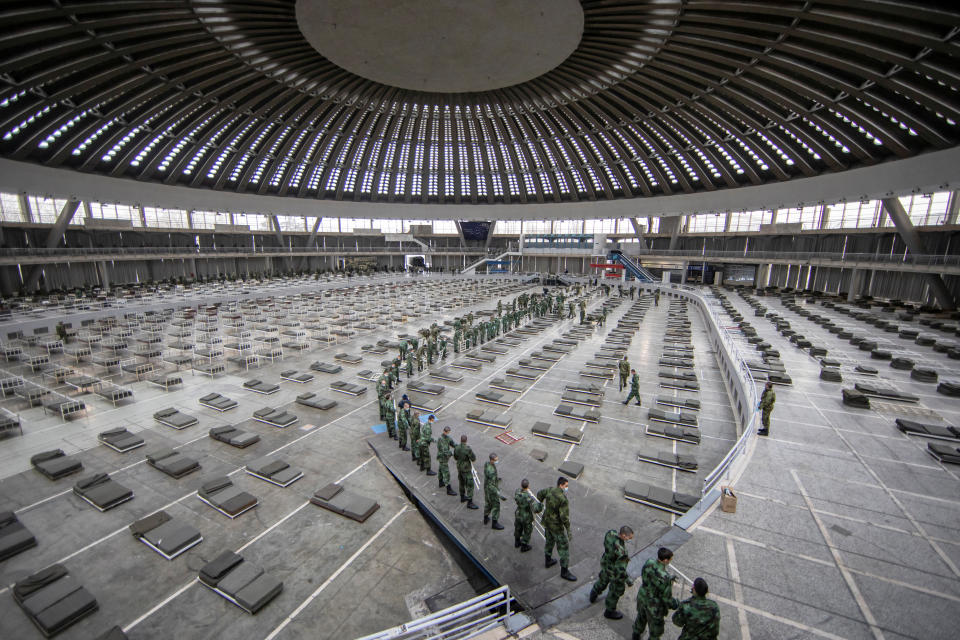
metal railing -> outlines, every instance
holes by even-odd
[[[508,586],[502,586],[479,596],[399,626],[357,639],[360,640],[401,640],[405,639],[458,640],[474,637],[498,626],[511,615],[510,606],[513,600]]]
[[[911,254],[907,252],[894,254],[839,252],[794,252],[770,251],[664,250],[630,247],[625,255],[661,258],[680,258],[693,261],[697,260],[706,261],[713,259],[757,261],[770,260],[780,262],[788,262],[803,263],[813,261],[826,261],[843,263],[852,266],[871,263],[876,264],[900,265],[926,267],[960,267],[960,255]]]
[[[174,254],[186,257],[211,257],[219,255],[241,255],[260,256],[300,254],[315,255],[337,255],[363,253],[392,254],[401,253],[397,247],[367,246],[356,245],[352,246],[324,247],[210,247],[188,246],[146,247],[101,247],[91,248],[77,247],[39,248],[0,248],[0,257],[40,257],[58,259],[71,256],[145,256]],[[483,248],[449,247],[434,247],[405,250],[402,253],[445,253],[498,255],[503,249],[488,250]]]

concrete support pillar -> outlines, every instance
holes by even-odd
[[[660,217],[660,233],[670,233],[670,242],[668,250],[674,250],[677,246],[680,233],[683,223],[683,216],[674,216],[670,217]]]
[[[921,255],[927,253],[926,248],[919,234],[915,229],[907,213],[898,198],[883,198],[883,206],[911,253]],[[924,275],[929,285],[931,292],[941,307],[946,310],[956,309],[956,302],[940,275],[932,273]]]
[[[945,224],[953,225],[957,223],[958,215],[960,212],[960,191],[953,190],[951,193],[948,203],[946,219],[945,220]]]
[[[723,232],[730,232],[731,219],[731,215],[728,211],[728,213],[724,214],[724,219]]]
[[[72,199],[66,201],[55,222],[49,232],[45,242],[45,249],[53,249],[59,244],[68,226],[79,206],[80,202]],[[42,274],[44,265],[41,263],[33,266],[25,282],[25,287],[27,291],[32,291],[37,287],[40,278]]]
[[[191,210],[187,210],[187,215],[186,215],[188,227],[190,229],[194,229],[193,215],[193,211]]]
[[[110,288],[110,282],[108,269],[105,261],[96,261],[97,271],[99,275],[101,287],[106,290]]]
[[[860,281],[861,277],[861,269],[853,269],[850,280],[847,297],[847,302],[853,302],[859,294]]]
[[[29,200],[26,193],[18,193],[18,198],[22,220],[27,223],[31,223],[34,222],[32,211]]]
[[[647,249],[648,247],[647,243],[644,237],[642,227],[639,223],[638,219],[634,217],[635,218],[630,218],[634,231],[639,243],[641,249]]]
[[[755,288],[762,289],[766,287],[769,280],[770,272],[770,264],[760,264],[756,266]]]
[[[681,284],[686,284],[689,265],[690,264],[684,261],[681,265]]]

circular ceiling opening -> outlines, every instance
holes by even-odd
[[[410,90],[447,93],[478,92],[501,88],[531,80],[558,66],[577,48],[583,32],[584,18],[579,0],[296,0],[296,17],[299,28],[309,43],[328,60],[348,71],[373,81]]]

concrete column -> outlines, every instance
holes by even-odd
[[[108,270],[107,266],[105,261],[97,261],[96,264],[98,273],[100,277],[100,281],[102,289],[110,289],[110,282]]]
[[[755,288],[762,289],[766,287],[769,279],[770,271],[770,264],[760,264],[756,266]]]
[[[190,229],[194,229],[193,215],[193,211],[191,210],[187,210],[187,216],[186,214],[188,227]]]
[[[45,249],[51,249],[56,248],[63,236],[79,205],[79,201],[72,199],[66,201],[55,222],[48,233],[45,243]],[[35,289],[42,274],[44,265],[41,263],[33,266],[30,271],[25,283],[25,287],[27,291],[31,291]]]
[[[827,228],[829,217],[829,208],[825,205],[820,205],[820,220],[819,229],[823,229]]]
[[[29,200],[26,193],[18,193],[18,199],[22,218],[24,222],[30,223],[34,222],[32,211]]]
[[[731,223],[731,216],[729,212],[725,214],[724,215],[724,220],[723,231],[725,232],[729,232]]]
[[[688,262],[683,262],[681,265],[681,284],[686,284],[689,264]]]
[[[948,202],[947,213],[945,224],[949,224],[952,225],[957,223],[958,216],[958,212],[960,212],[960,191],[952,191]]]
[[[907,213],[898,198],[882,198],[883,208],[891,218],[899,234],[904,241],[911,253],[923,255],[927,252],[921,237],[914,227]],[[925,274],[925,278],[930,286],[931,292],[943,309],[952,310],[956,308],[956,302],[940,275],[935,273]]]
[[[858,294],[861,275],[861,270],[855,268],[852,272],[848,289],[847,300],[849,302],[853,302],[856,298]]]

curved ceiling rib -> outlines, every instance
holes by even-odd
[[[339,68],[314,50],[299,31],[294,0],[17,0],[0,8],[0,157],[134,180],[238,193],[330,200],[419,203],[566,203],[709,192],[827,174],[955,147],[960,141],[960,71],[960,8],[944,2],[845,0],[581,0],[584,22],[580,45],[557,68],[521,84],[480,93],[423,93],[380,84]]]

